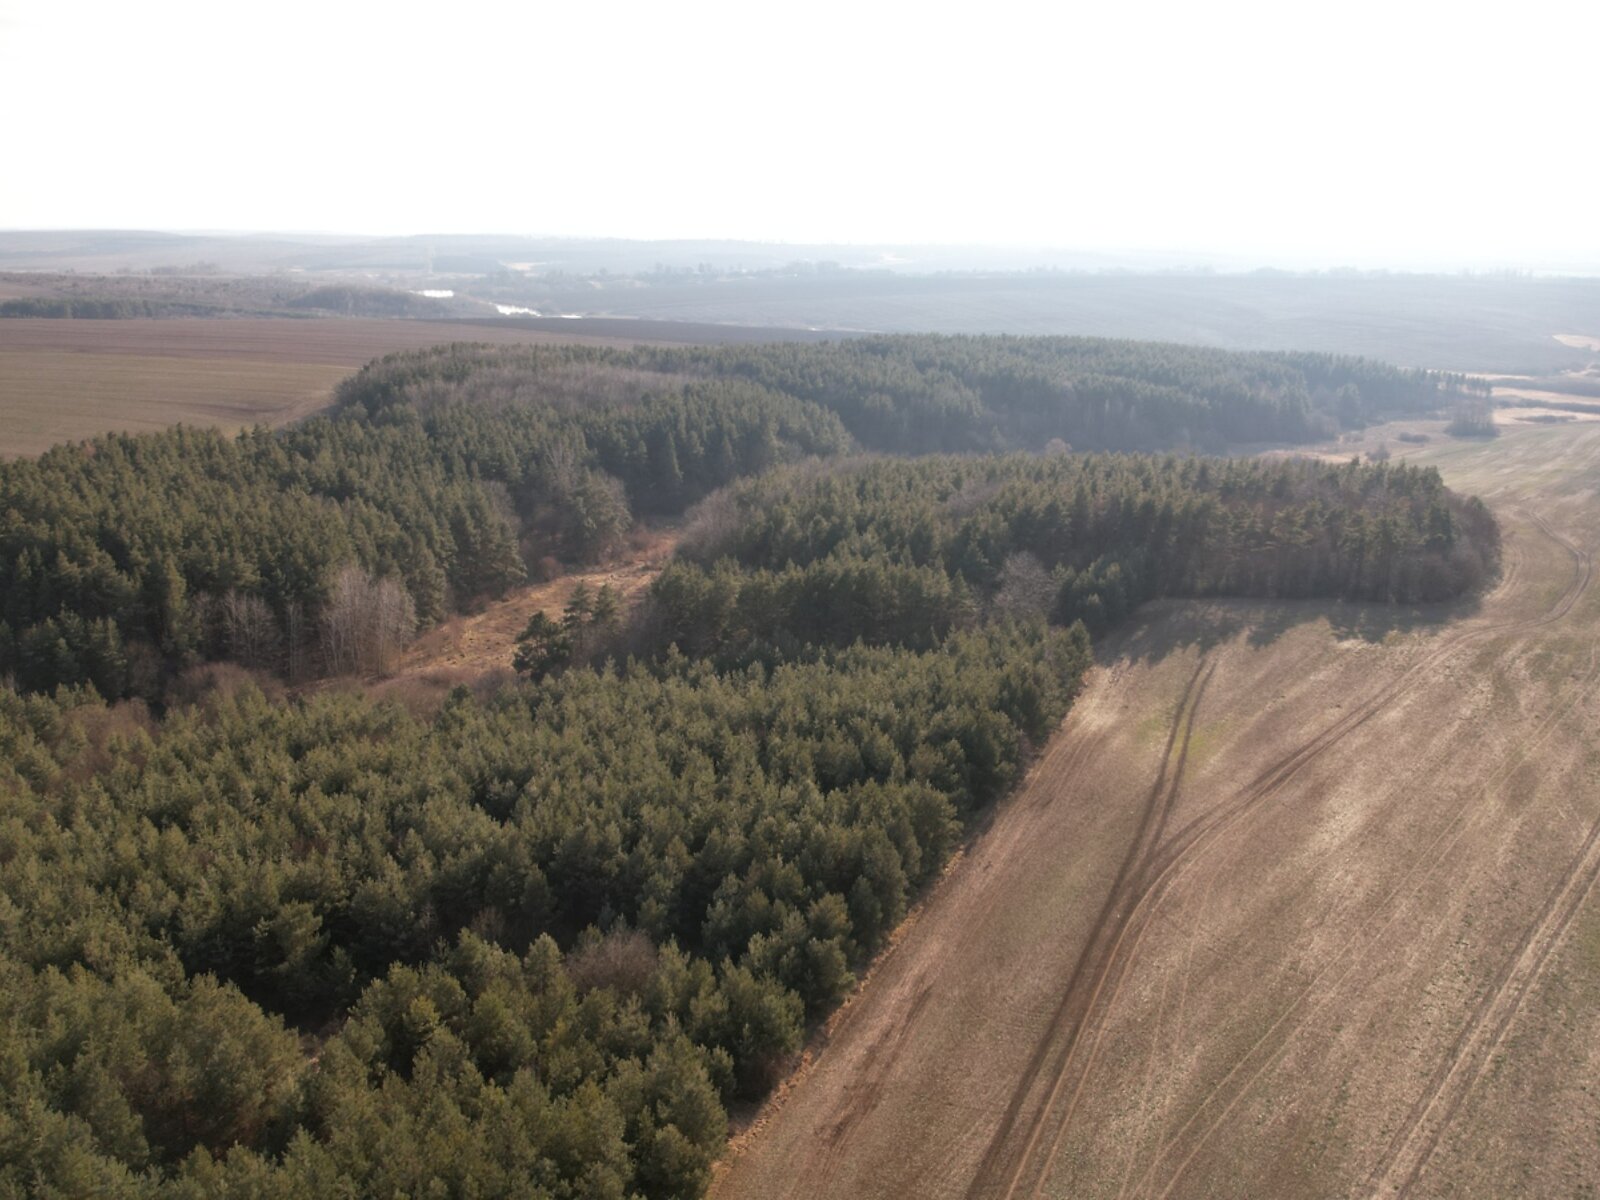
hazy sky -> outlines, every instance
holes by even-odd
[[[1600,4],[1582,2],[1154,3],[759,3],[434,0],[430,3],[281,0],[250,6],[195,0],[0,0],[0,226],[506,233],[859,241],[1032,243],[1090,249],[1183,248],[1325,263],[1600,265],[1600,123],[1594,76]]]

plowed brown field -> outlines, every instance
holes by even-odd
[[[1510,430],[1491,443],[1431,442],[1418,456],[1496,507],[1507,536],[1504,579],[1482,601],[1444,611],[1397,612],[1340,605],[1171,602],[1146,607],[1136,625],[1103,647],[1089,688],[1026,782],[938,887],[816,1046],[797,1079],[731,1155],[713,1190],[719,1198],[1574,1195],[1600,1179],[1600,743],[1600,595],[1591,561],[1600,539],[1600,425]]]

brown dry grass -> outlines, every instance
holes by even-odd
[[[1596,411],[1600,413],[1600,399],[1567,393],[1535,388],[1496,386],[1493,391],[1494,398],[1498,401],[1522,401],[1535,404],[1592,405]]]
[[[1600,474],[1600,427],[1511,429],[1491,443],[1440,439],[1406,451],[1494,504],[1508,533],[1505,579],[1476,609],[1406,614],[1325,604],[1162,603],[1107,646],[1087,692],[1018,795],[1002,807],[813,1053],[808,1069],[719,1176],[718,1197],[1258,1196],[1572,1194],[1599,1176],[1600,912],[1591,890],[1600,874],[1600,758],[1589,732],[1600,715],[1600,592],[1590,581],[1600,530],[1593,480]]]
[[[1600,406],[1575,412],[1569,408],[1558,409],[1541,406],[1535,403],[1530,404],[1501,407],[1494,409],[1493,417],[1496,425],[1507,426],[1571,423],[1600,420]]]
[[[517,639],[535,610],[558,619],[580,582],[592,590],[607,585],[619,594],[625,606],[635,605],[675,551],[681,530],[674,525],[637,533],[627,552],[609,564],[520,588],[473,614],[454,616],[423,634],[408,648],[394,674],[370,686],[373,694],[396,697],[418,712],[431,711],[455,685],[491,685],[510,676]]]

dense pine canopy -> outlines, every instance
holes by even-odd
[[[165,680],[191,662],[228,656],[295,676],[383,664],[386,643],[480,596],[499,594],[544,560],[583,562],[605,555],[638,517],[675,514],[721,485],[806,456],[837,456],[854,446],[892,454],[1038,448],[1055,441],[1083,450],[1214,449],[1242,442],[1299,441],[1375,417],[1435,408],[1469,381],[1332,356],[1247,354],[1102,339],[923,338],[705,349],[499,348],[463,345],[387,357],[343,384],[337,413],[276,434],[258,430],[235,438],[194,430],[97,440],[0,467],[0,668],[28,690],[89,682],[106,696],[159,696]],[[342,567],[403,588],[410,608],[394,605],[363,653],[343,653],[328,629],[352,624],[333,594]]]
[[[1428,407],[1459,383],[1347,360],[1068,340],[918,338],[711,351],[452,348],[382,360],[344,385],[339,411],[283,433],[114,436],[0,467],[0,667],[16,684],[0,691],[0,1195],[677,1197],[701,1194],[726,1134],[728,1106],[762,1097],[987,806],[1004,794],[1065,715],[1091,661],[1090,638],[1152,596],[1233,594],[1415,602],[1456,596],[1494,571],[1498,536],[1487,510],[1413,467],[1128,453],[1310,436],[1335,424]],[[637,518],[689,511],[683,549],[632,615],[607,595],[576,594],[564,620],[530,619],[515,685],[454,693],[434,712],[355,692],[281,691],[322,671],[374,672],[417,623],[513,585],[541,561],[602,558]],[[234,658],[258,673],[195,698],[169,685],[183,667],[208,658]]]

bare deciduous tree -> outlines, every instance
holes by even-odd
[[[1018,620],[1026,620],[1034,618],[1048,619],[1054,606],[1057,588],[1056,582],[1038,558],[1026,551],[1007,556],[999,577],[999,589],[995,597],[994,606],[998,614]]]
[[[270,669],[277,666],[281,643],[280,631],[269,605],[257,595],[232,590],[223,597],[221,605],[221,618],[229,654],[236,662],[254,669]]]
[[[383,674],[391,670],[397,657],[415,630],[416,618],[411,596],[398,581],[391,579],[373,580],[354,564],[347,564],[335,573],[322,614],[322,647],[328,671],[334,674],[363,673]]]

